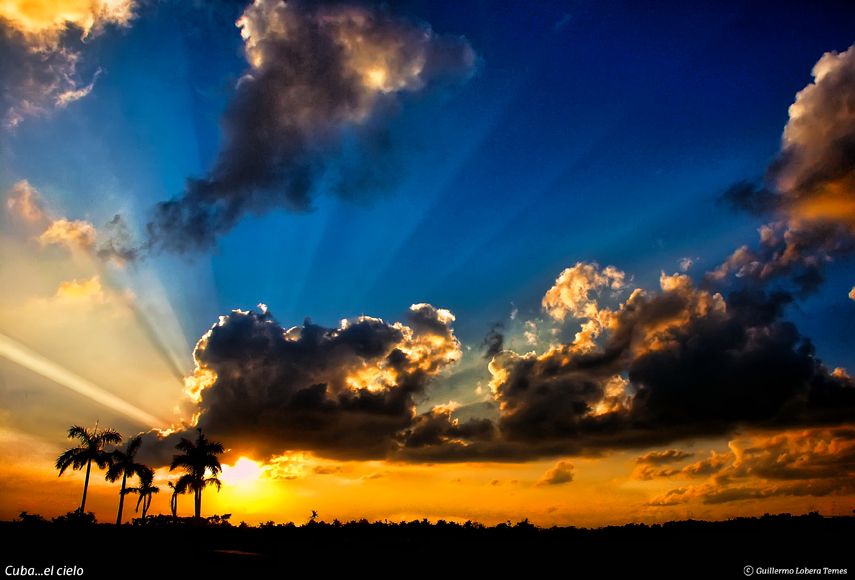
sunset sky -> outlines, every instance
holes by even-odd
[[[773,12],[744,2],[591,2],[286,2],[271,0],[9,0],[0,9],[0,521],[25,511],[53,518],[79,507],[84,473],[54,468],[71,425],[117,429],[126,439],[144,432],[139,459],[157,469],[152,513],[169,513],[169,464],[180,437],[195,438],[197,426],[225,447],[222,491],[205,490],[202,515],[231,513],[234,522],[305,522],[315,509],[321,519],[504,521],[583,526],[788,513],[852,514],[855,504],[855,6],[850,2],[778,2]],[[94,471],[86,506],[103,522],[115,521],[119,488]],[[179,514],[192,515],[192,496],[181,496]]]

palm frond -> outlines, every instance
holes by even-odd
[[[132,437],[128,442],[127,453],[132,459],[142,445],[142,439],[141,435],[136,435],[138,436]]]
[[[68,431],[68,438],[72,439],[76,438],[82,441],[87,441],[92,438],[87,428],[76,425],[72,425]]]
[[[176,444],[175,448],[185,453],[190,453],[194,451],[196,446],[193,442],[185,438],[181,438],[180,443]]]
[[[193,480],[192,475],[186,474],[179,478],[176,484],[176,492],[179,494],[183,494],[187,493],[187,490],[191,488]]]
[[[56,468],[59,469],[59,475],[61,476],[66,469],[70,466],[75,470],[80,469],[78,464],[86,462],[82,459],[81,455],[84,450],[81,448],[74,448],[67,450],[57,458],[56,464]]]

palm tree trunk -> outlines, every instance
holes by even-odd
[[[83,495],[82,502],[80,509],[80,513],[81,517],[84,514],[86,498],[89,480],[90,475],[91,463],[91,458],[87,462],[87,467],[85,479]]]
[[[121,525],[122,521],[123,505],[125,494],[126,479],[127,475],[125,472],[123,475],[122,485],[120,493],[120,501],[118,511],[117,521],[117,525]]]
[[[200,518],[201,510],[201,489],[195,489],[195,515],[197,522],[201,521],[201,516]]]

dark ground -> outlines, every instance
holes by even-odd
[[[276,526],[245,528],[222,525],[167,524],[161,525],[64,524],[41,522],[0,522],[0,561],[5,575],[30,576],[49,571],[49,576],[72,575],[85,578],[173,578],[180,574],[195,578],[221,578],[292,577],[296,574],[317,574],[369,572],[373,578],[469,574],[509,576],[521,566],[527,577],[558,574],[562,578],[614,578],[616,574],[633,574],[626,578],[642,578],[652,572],[656,578],[746,578],[745,566],[755,567],[753,576],[774,578],[796,576],[801,568],[821,569],[814,576],[831,577],[823,568],[846,569],[845,576],[855,575],[855,517],[827,518],[813,514],[804,516],[785,515],[735,519],[723,522],[683,521],[654,526],[634,525],[596,529],[557,528],[541,529],[526,523],[493,527],[419,522],[396,524],[353,522],[342,525],[314,523],[297,527]],[[770,572],[769,568],[793,569],[794,574]]]

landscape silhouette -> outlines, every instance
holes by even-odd
[[[178,479],[169,481],[171,514],[148,515],[152,495],[160,491],[153,483],[154,469],[133,460],[142,443],[139,436],[132,437],[124,449],[107,450],[107,445],[118,445],[123,437],[113,429],[86,429],[74,424],[67,435],[81,444],[64,452],[55,463],[61,476],[68,466],[87,471],[81,506],[51,520],[24,511],[13,521],[0,522],[5,537],[4,566],[14,575],[64,568],[71,574],[101,577],[128,558],[121,546],[132,546],[152,562],[167,562],[171,572],[195,570],[204,565],[209,577],[283,570],[340,572],[381,564],[386,572],[411,565],[419,559],[441,557],[459,570],[503,570],[507,564],[523,564],[534,569],[546,566],[554,554],[566,553],[571,560],[585,560],[586,570],[600,569],[612,573],[658,568],[660,577],[682,577],[700,574],[739,574],[747,567],[777,570],[776,575],[796,574],[808,564],[845,575],[852,564],[851,539],[855,526],[855,516],[824,517],[816,511],[801,515],[783,514],[733,518],[722,521],[681,520],[649,525],[643,523],[595,528],[541,527],[527,519],[488,526],[478,522],[417,519],[411,521],[323,520],[318,510],[308,508],[304,523],[269,521],[256,525],[233,521],[232,514],[202,515],[202,493],[208,486],[219,490],[222,468],[216,456],[224,452],[223,443],[210,441],[199,428],[195,440],[181,438],[169,469],[185,471]],[[94,513],[84,511],[91,464],[106,471],[105,479],[114,483],[122,478],[117,524],[98,523]],[[142,512],[129,522],[121,522],[124,495],[138,494],[137,510]],[[178,496],[193,492],[194,516],[177,516]],[[150,563],[128,573],[129,577],[146,577],[155,569]],[[180,558],[165,554],[180,548]],[[135,479],[137,486],[126,486],[129,479]],[[81,551],[81,539],[90,549]]]

